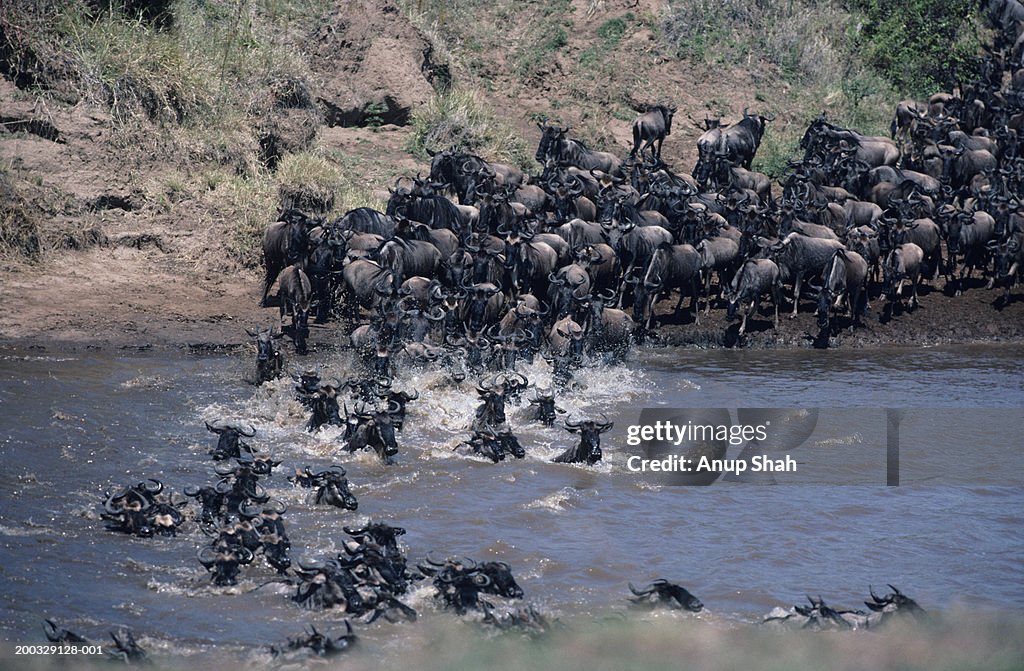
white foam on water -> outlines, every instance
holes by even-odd
[[[0,535],[15,537],[25,537],[45,535],[49,532],[45,527],[23,528],[19,528],[6,525],[0,523]]]
[[[539,509],[560,512],[577,507],[574,503],[582,498],[580,490],[572,487],[564,487],[556,491],[523,505],[524,509]]]
[[[142,374],[125,381],[120,384],[121,387],[127,389],[153,389],[166,390],[173,387],[173,383],[160,375],[147,375]]]
[[[863,436],[858,432],[851,435],[822,439],[814,442],[814,446],[824,448],[844,446],[864,444]]]

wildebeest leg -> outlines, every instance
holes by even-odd
[[[657,302],[659,291],[654,291],[649,298],[648,315],[645,327],[647,331],[651,330],[655,314],[655,306]]]
[[[859,314],[857,309],[859,302],[859,289],[856,289],[852,292],[846,292],[846,305],[850,318],[850,323],[848,329],[848,331],[852,333],[854,329],[854,325],[859,321]]]
[[[704,284],[704,296],[706,301],[704,315],[706,316],[710,314],[711,304],[711,299],[710,290],[712,275],[712,270],[709,268],[705,277]]]
[[[262,295],[258,305],[260,307],[266,307],[267,295],[277,276],[281,268],[275,268],[267,267],[262,289]]]
[[[759,309],[760,297],[759,293],[754,295],[749,308],[744,312],[743,319],[739,333],[742,336],[745,332],[746,321],[750,315],[757,314]]]
[[[798,273],[795,280],[794,286],[793,309],[790,317],[791,319],[796,317],[798,313],[799,300],[803,276],[802,273]]]
[[[956,284],[955,296],[960,296],[962,294],[965,278],[969,278],[970,276],[968,261],[966,255],[957,279]]]
[[[695,326],[700,324],[699,306],[698,303],[698,292],[699,290],[697,282],[697,278],[692,278],[690,287],[692,299],[690,305],[690,309],[693,315]]]
[[[674,309],[674,314],[677,315],[681,309],[683,303],[686,295],[681,286],[678,290],[679,295],[678,298],[677,303]],[[692,304],[691,307],[692,310]]]

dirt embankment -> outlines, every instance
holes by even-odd
[[[83,101],[71,106],[18,89],[12,79],[0,78],[0,177],[15,187],[45,247],[39,262],[0,255],[0,342],[25,345],[55,343],[86,347],[224,347],[246,342],[245,329],[266,325],[277,319],[277,309],[257,309],[259,272],[243,268],[221,252],[229,225],[203,194],[152,187],[195,169],[185,158],[170,161],[124,145],[106,108]],[[315,140],[326,153],[342,157],[347,170],[379,192],[392,183],[394,176],[428,169],[404,150],[413,131],[408,125],[411,111],[432,95],[432,89],[449,76],[429,44],[393,5],[383,0],[363,0],[368,15],[380,15],[381,21],[368,21],[359,11],[337,16],[332,28],[313,35],[307,56],[314,77],[310,91],[321,121]],[[919,309],[879,322],[882,303],[876,300],[866,325],[832,338],[828,345],[842,347],[1022,340],[1024,336],[1024,296],[1018,287],[1017,299],[1001,310],[992,304],[1000,292],[987,290],[977,281],[957,298],[924,288]],[[691,163],[697,128],[685,118],[703,118],[707,100],[738,110],[754,98],[760,82],[737,71],[712,76],[683,70],[656,55],[649,32],[642,31],[628,37],[640,54],[650,52],[647,77],[630,92],[638,104],[658,97],[677,101],[681,121],[665,146],[667,160],[685,169]],[[720,307],[698,325],[665,314],[656,342],[701,347],[807,347],[823,345],[812,315],[805,312],[790,321],[785,306],[778,331],[763,314],[749,323],[747,336],[737,344],[736,325],[727,323]],[[535,142],[535,118],[550,111],[552,100],[569,98],[569,83],[560,83],[557,59],[539,89],[516,87],[498,77],[488,105],[501,112],[529,144]],[[576,3],[576,26],[562,60],[576,58],[604,16],[588,13],[586,3]],[[312,346],[339,345],[344,339],[335,326],[313,327]],[[628,149],[629,121],[612,118],[604,126],[624,152]],[[279,109],[276,123],[287,125],[288,115],[311,108],[302,105]],[[670,313],[673,302],[659,304],[659,313]],[[166,130],[153,123],[154,137]]]

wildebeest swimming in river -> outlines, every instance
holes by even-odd
[[[601,460],[602,454],[600,443],[600,434],[608,431],[615,425],[606,418],[604,422],[597,422],[593,420],[584,420],[577,422],[565,421],[565,428],[572,433],[580,433],[580,442],[574,447],[570,448],[557,457],[553,461],[559,463],[584,463],[591,465]]]
[[[874,628],[897,617],[908,617],[919,620],[926,618],[926,612],[913,600],[891,585],[888,586],[894,591],[881,598],[869,587],[870,601],[864,602],[871,612],[851,609],[834,608],[826,604],[821,597],[807,597],[810,606],[796,606],[788,610],[776,608],[764,618],[764,623],[781,624],[788,627],[815,630],[844,630]]]
[[[694,612],[700,612],[703,608],[702,602],[693,595],[685,588],[664,579],[658,579],[646,587],[638,590],[631,583],[627,585],[634,596],[629,599],[633,606],[639,607],[652,608],[658,605],[663,605],[670,609],[682,609]]]
[[[257,332],[247,329],[247,333],[254,338],[257,349],[256,360],[256,367],[254,384],[259,385],[274,380],[281,376],[284,366],[284,357],[275,341],[283,336],[283,333],[272,328],[268,328]]]

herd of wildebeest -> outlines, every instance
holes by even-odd
[[[661,160],[661,145],[671,130],[675,108],[656,104],[633,123],[633,148],[626,157],[588,149],[565,128],[544,121],[535,158],[543,168],[537,176],[454,149],[434,153],[428,177],[398,177],[384,212],[360,207],[331,222],[288,209],[265,231],[263,306],[276,279],[281,316],[290,315],[296,350],[305,351],[310,311],[319,323],[337,317],[352,324],[351,344],[369,358],[435,360],[453,352],[506,360],[542,354],[563,370],[584,355],[618,356],[649,335],[659,320],[659,301],[677,293],[676,313],[687,299],[694,324],[716,306],[726,306],[730,320],[742,311],[741,337],[764,296],[773,303],[776,327],[781,303],[787,301],[794,316],[810,297],[822,330],[855,329],[879,297],[883,317],[916,306],[918,284],[944,280],[943,290],[958,296],[977,272],[1002,291],[995,304],[1010,302],[1024,255],[1024,163],[1020,134],[1024,118],[1024,66],[1019,49],[988,52],[979,78],[954,93],[935,93],[927,102],[903,101],[897,106],[889,137],[866,136],[830,122],[824,114],[811,122],[801,141],[802,159],[791,161],[778,182],[749,169],[772,117],[747,112],[734,124],[706,118],[692,175],[674,171]]]
[[[345,428],[340,444],[347,452],[372,448],[385,463],[393,463],[408,404],[419,394],[392,388],[401,369],[425,364],[446,371],[456,385],[473,378],[480,400],[463,447],[494,462],[527,454],[506,421],[505,404],[518,403],[531,384],[516,366],[540,355],[550,363],[552,387],[533,391],[534,419],[547,427],[556,421],[555,388],[571,387],[576,366],[618,359],[652,332],[659,300],[677,291],[676,312],[688,296],[693,322],[723,302],[731,320],[742,310],[741,337],[764,295],[772,301],[776,326],[785,283],[792,285],[791,312],[798,313],[803,295],[813,295],[820,329],[856,328],[874,298],[883,297],[886,312],[901,308],[905,284],[914,308],[918,283],[945,278],[945,289],[957,296],[973,273],[980,270],[1008,302],[1024,261],[1024,146],[1024,7],[1016,0],[990,2],[999,38],[983,59],[980,79],[920,102],[899,102],[888,137],[866,136],[829,122],[824,114],[812,121],[801,141],[804,157],[790,163],[775,192],[771,178],[750,170],[770,117],[746,112],[735,124],[707,118],[692,175],[674,172],[661,159],[661,145],[670,133],[675,108],[658,103],[635,121],[629,156],[589,150],[565,128],[544,121],[536,157],[544,170],[537,176],[454,149],[434,153],[429,177],[397,179],[385,212],[360,207],[329,223],[291,208],[269,226],[262,241],[266,271],[260,304],[271,306],[270,289],[278,283],[277,303],[299,354],[306,354],[309,314],[318,322],[339,319],[346,325],[361,368],[349,378],[324,381],[314,369],[296,376],[295,396],[308,412],[307,431],[332,424]],[[173,494],[154,478],[108,494],[101,513],[109,529],[140,537],[175,536],[182,525],[195,524],[207,537],[196,556],[216,586],[235,585],[243,568],[262,562],[279,575],[262,584],[287,583],[297,608],[334,610],[368,622],[414,620],[418,613],[401,600],[417,581],[429,580],[440,608],[462,614],[475,610],[496,629],[542,634],[554,624],[533,605],[500,613],[493,600],[524,597],[507,562],[429,557],[412,567],[397,539],[405,530],[379,521],[345,528],[341,551],[324,560],[291,562],[284,505],[264,484],[281,462],[245,443],[256,431],[244,422],[206,423],[216,435],[214,481]],[[817,629],[849,629],[875,626],[896,614],[922,617],[924,610],[894,587],[885,597],[871,592],[867,612],[830,607],[818,596],[805,605],[771,612],[764,621]],[[309,491],[308,504],[355,511],[358,504],[341,465],[316,470],[301,467],[286,480]],[[704,605],[683,587],[660,579],[641,589],[629,585],[632,605],[701,611]],[[600,434],[613,427],[605,418],[564,422],[581,439],[554,461],[591,464],[601,459]],[[345,632],[335,637],[312,630],[271,649],[274,654],[330,655],[349,648],[356,637],[347,620]],[[255,331],[257,385],[284,374],[279,329]],[[128,631],[113,632],[117,656],[130,661],[145,656]],[[48,620],[44,629],[51,642],[85,641]]]

